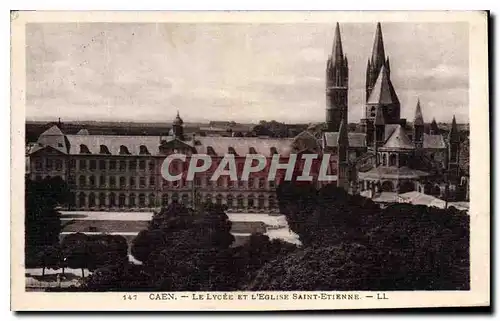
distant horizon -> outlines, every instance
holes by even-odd
[[[85,120],[130,121],[173,120],[178,109],[184,121],[202,122],[211,119],[229,118],[237,122],[255,123],[263,119],[278,119],[286,123],[324,122],[326,105],[325,90],[325,74],[326,62],[332,49],[333,35],[336,21],[329,23],[282,23],[278,24],[226,23],[31,23],[26,26],[26,118],[39,119],[56,118]],[[401,104],[401,117],[413,121],[416,104],[420,100],[424,121],[451,122],[453,114],[460,123],[469,122],[469,31],[467,22],[426,23],[382,22],[385,53],[390,60],[391,78]],[[340,23],[340,30],[344,52],[349,62],[349,83],[348,102],[349,122],[357,122],[363,117],[367,60],[371,54],[376,27],[374,23]]]
[[[163,123],[167,126],[171,126],[170,122],[154,121],[150,121],[146,120],[142,121],[122,120],[93,120],[87,119],[83,120],[67,119],[61,119],[61,123],[80,123],[91,122],[100,123],[127,123],[138,124],[142,123],[155,124],[159,124]],[[278,120],[272,119],[274,120],[263,120],[268,122],[273,121],[287,125],[308,125],[312,123],[315,124],[324,123],[322,122],[283,122]],[[199,123],[204,124],[208,124],[211,122],[231,122],[234,120],[224,120],[216,119],[218,120],[200,121],[187,121],[183,118],[184,124],[195,124]],[[58,122],[58,119],[29,119],[25,119],[25,123],[31,122],[44,123],[49,123]],[[246,124],[258,125],[260,121],[258,122],[247,122],[233,121],[237,124],[247,125]],[[451,124],[451,121],[447,122],[435,120],[437,124]],[[470,122],[461,122],[457,121],[457,125],[461,125],[470,124]],[[360,122],[350,121],[349,120],[349,124],[357,124]],[[430,121],[424,121],[425,124],[430,124],[432,120]],[[412,121],[407,120],[408,123],[412,123]]]

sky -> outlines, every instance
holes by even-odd
[[[325,118],[325,66],[332,47],[335,22],[329,24],[317,24],[179,23],[39,23],[26,25],[26,119],[31,120],[99,120],[114,121],[171,122],[178,110],[185,122],[204,122],[212,120],[231,120],[239,122],[257,122],[261,120],[275,120],[288,123],[324,122]],[[468,23],[396,23],[382,23],[385,51],[390,60],[392,81],[401,102],[401,116],[413,121],[417,99],[420,99],[424,121],[450,122],[452,115],[456,115],[457,122],[468,122],[469,112],[468,86],[469,80]],[[375,23],[345,23],[340,25],[343,48],[349,62],[349,122],[357,122],[363,115],[365,96],[365,75],[367,61],[371,54],[376,27]]]

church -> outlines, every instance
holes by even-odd
[[[347,178],[338,180],[350,191],[373,198],[383,192],[387,195],[393,195],[395,202],[398,194],[413,191],[434,195],[443,198],[453,197],[456,187],[460,184],[461,174],[459,165],[460,139],[455,118],[453,115],[451,129],[446,140],[441,134],[434,118],[429,127],[425,126],[424,117],[418,97],[411,124],[401,117],[401,105],[395,88],[391,80],[390,61],[385,52],[381,23],[377,23],[372,52],[367,62],[366,75],[364,116],[358,125],[357,132],[349,132],[343,144],[347,146],[347,156],[339,155],[339,159],[345,158],[348,163]],[[348,60],[343,50],[339,25],[337,22],[332,51],[327,61],[326,76],[326,128],[322,138],[326,150],[342,145],[338,139],[341,135],[342,127],[348,125],[348,87],[349,73]]]

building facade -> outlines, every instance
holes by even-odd
[[[178,112],[168,136],[130,136],[92,135],[84,129],[74,135],[64,134],[56,124],[40,135],[36,144],[30,148],[27,175],[34,180],[58,176],[68,182],[73,196],[71,208],[83,210],[128,210],[149,211],[176,201],[195,207],[201,202],[208,201],[227,205],[232,211],[277,211],[276,188],[283,180],[286,171],[278,170],[275,180],[268,181],[269,164],[274,155],[280,155],[280,162],[288,162],[291,154],[303,155],[311,152],[320,156],[313,162],[312,171],[317,171],[320,163],[327,154],[329,158],[328,174],[334,177],[331,182],[318,182],[315,174],[315,185],[334,183],[353,193],[362,193],[371,197],[380,192],[398,193],[414,191],[441,196],[462,183],[460,168],[460,140],[455,118],[447,140],[441,135],[434,120],[426,131],[420,100],[416,99],[415,115],[411,127],[401,116],[401,105],[391,78],[391,69],[385,51],[380,22],[376,27],[372,54],[367,63],[365,112],[357,133],[348,131],[348,89],[349,69],[341,38],[340,27],[336,25],[333,46],[326,65],[326,129],[322,131],[312,126],[294,138],[198,136],[184,134],[184,124]],[[248,181],[231,181],[228,176],[212,182],[210,178],[225,154],[234,155],[240,176],[247,153],[266,156],[267,164],[264,170],[251,176]],[[212,166],[207,172],[201,173],[190,182],[185,179],[189,159],[194,154],[208,154],[212,160]],[[186,162],[174,162],[172,170],[183,174],[181,181],[170,182],[163,179],[161,171],[165,157],[175,153],[186,154]],[[305,163],[298,161],[294,170],[294,179],[299,175]]]

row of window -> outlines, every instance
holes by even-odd
[[[144,170],[154,171],[154,167],[155,165],[153,160],[110,160],[80,159],[78,162],[78,170],[108,170],[131,171]],[[39,171],[44,170],[63,170],[63,161],[60,159],[53,159],[47,158],[45,161],[45,168],[42,159],[35,159],[35,169]],[[69,166],[70,170],[76,170],[77,166],[77,160],[72,158],[69,162]]]
[[[152,187],[156,186],[156,180],[155,176],[146,177],[142,176],[137,179],[136,177],[129,177],[129,179],[123,176],[117,178],[116,176],[106,176],[102,175],[98,177],[91,175],[90,176],[80,175],[78,178],[78,186],[81,187],[106,187],[108,186],[112,188],[118,187],[123,188],[127,186],[136,187],[139,182],[139,187],[143,188],[148,186]],[[69,176],[68,183],[72,185],[76,184],[74,176]]]
[[[61,159],[52,159],[48,158],[45,160],[45,170],[57,170],[59,171],[63,169],[63,160]],[[35,162],[35,166],[36,170],[41,171],[43,169],[43,163],[42,159],[37,159]]]
[[[92,193],[86,194],[82,192],[78,194],[75,200],[76,205],[81,208],[90,208],[99,206],[102,207],[155,207],[159,205],[165,206],[172,202],[179,202],[187,205],[191,205],[191,200],[188,194],[182,194],[180,198],[178,194],[173,194],[170,198],[168,194],[162,194],[161,199],[161,204],[156,203],[156,198],[154,194],[140,194],[136,195],[132,193],[128,196],[122,193],[116,194],[112,192],[107,195],[103,192],[98,194]],[[249,195],[245,198],[242,194],[236,195],[229,194],[225,197],[220,194],[214,196],[208,194],[201,200],[207,202],[212,202],[218,204],[224,204],[231,208],[274,208],[276,204],[275,196],[271,195],[267,196],[267,205],[265,195],[259,195],[256,197],[253,195]]]
[[[117,178],[116,176],[106,176],[102,175],[97,177],[93,175],[87,176],[81,174],[78,178],[78,186],[81,187],[109,187],[113,188],[117,187],[124,188],[128,186],[136,187],[138,182],[140,188],[156,186],[156,177],[154,176],[129,177],[121,176]],[[205,177],[203,181],[201,177],[196,177],[194,183],[196,187],[219,187],[242,188],[247,188],[251,189],[255,188],[264,189],[268,187],[273,189],[277,184],[273,181],[269,181],[264,177],[254,178],[250,177],[248,181],[233,181],[228,179],[228,177],[222,177],[215,181],[210,180],[210,177]],[[189,186],[185,180],[173,181],[169,181],[163,180],[163,186],[180,188]],[[75,183],[75,177],[71,175],[68,180],[69,184],[74,185]]]

